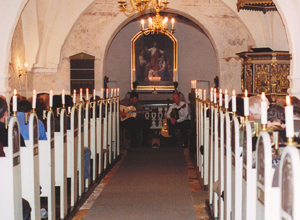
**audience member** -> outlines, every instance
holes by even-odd
[[[0,96],[0,141],[2,142],[3,146],[8,146],[8,129],[5,128],[5,118],[8,117],[8,108],[6,100],[3,96]],[[21,146],[25,146],[24,140],[22,136],[20,134],[20,144]]]
[[[29,140],[29,123],[26,124],[25,121],[25,113],[28,113],[28,122],[29,122],[32,105],[31,104],[28,100],[21,100],[17,105],[17,117],[19,122],[20,132],[24,140]],[[38,120],[39,138],[39,140],[47,140],[47,138],[45,128],[43,123],[41,122],[43,121]]]

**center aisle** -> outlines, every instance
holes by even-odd
[[[165,148],[155,149],[143,148],[141,149],[134,149],[127,154],[119,168],[109,182],[86,215],[85,219],[89,220],[100,219],[128,219],[132,220],[137,219],[196,219],[190,187],[187,167],[182,148]]]

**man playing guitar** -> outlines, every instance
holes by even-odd
[[[183,147],[186,148],[188,147],[188,130],[190,127],[190,121],[191,117],[190,117],[188,105],[185,102],[181,101],[180,95],[178,93],[174,93],[173,96],[174,103],[171,105],[166,114],[166,117],[168,122],[169,130],[169,134],[174,137],[173,138],[175,142],[174,135],[174,129],[180,129],[182,137],[183,143]]]
[[[135,117],[128,117],[128,113],[124,112],[125,111],[120,110],[120,115],[121,119],[120,126],[123,128],[128,128],[130,131],[131,142],[130,146],[133,147],[137,147],[136,130],[136,128],[142,128],[142,141],[141,145],[145,147],[146,146],[148,146],[148,137],[151,125],[151,121],[147,120],[146,120],[144,116],[146,112],[142,107],[139,102],[139,96],[137,92],[133,91],[130,94],[130,99],[126,98],[120,101],[120,105],[126,106],[130,108],[132,106],[136,109],[137,113],[132,115],[137,116]]]

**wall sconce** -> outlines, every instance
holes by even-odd
[[[27,69],[28,65],[26,62],[24,65],[24,69],[22,69],[19,65],[18,70],[19,77],[23,76],[21,75],[26,76],[27,74]]]

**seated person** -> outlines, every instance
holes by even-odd
[[[120,105],[127,107],[134,106],[137,112],[136,117],[128,117],[128,115],[125,111],[120,110],[120,117],[121,117],[126,120],[120,122],[121,129],[122,128],[127,128],[130,130],[131,146],[133,147],[137,147],[136,133],[136,129],[138,128],[142,128],[142,141],[141,145],[147,147],[148,145],[148,137],[151,125],[151,121],[147,120],[146,120],[144,116],[146,112],[142,107],[139,102],[139,96],[137,92],[133,91],[130,94],[130,99],[126,98],[120,101]],[[125,119],[127,117],[129,118]]]
[[[173,96],[174,103],[170,106],[167,113],[166,112],[166,117],[168,122],[169,130],[169,134],[174,137],[174,135],[175,134],[174,129],[180,129],[182,137],[183,143],[183,147],[186,148],[188,147],[188,130],[190,127],[190,121],[191,119],[188,106],[185,102],[181,101],[180,95],[178,93],[174,93]],[[176,141],[175,140],[173,137],[173,141]]]
[[[20,132],[20,133],[24,139],[25,140],[29,140],[29,122],[31,110],[31,103],[27,100],[22,100],[18,102],[17,107],[17,117],[19,122]],[[39,138],[39,140],[47,140],[47,138],[45,128],[43,122],[38,119]],[[28,122],[26,125],[25,120],[25,113],[29,113],[28,118]]]
[[[3,96],[0,96],[0,141],[2,142],[3,146],[8,146],[8,129],[5,128],[5,118],[8,117],[8,106],[6,100]],[[24,140],[22,136],[20,134],[20,146],[25,146]]]

